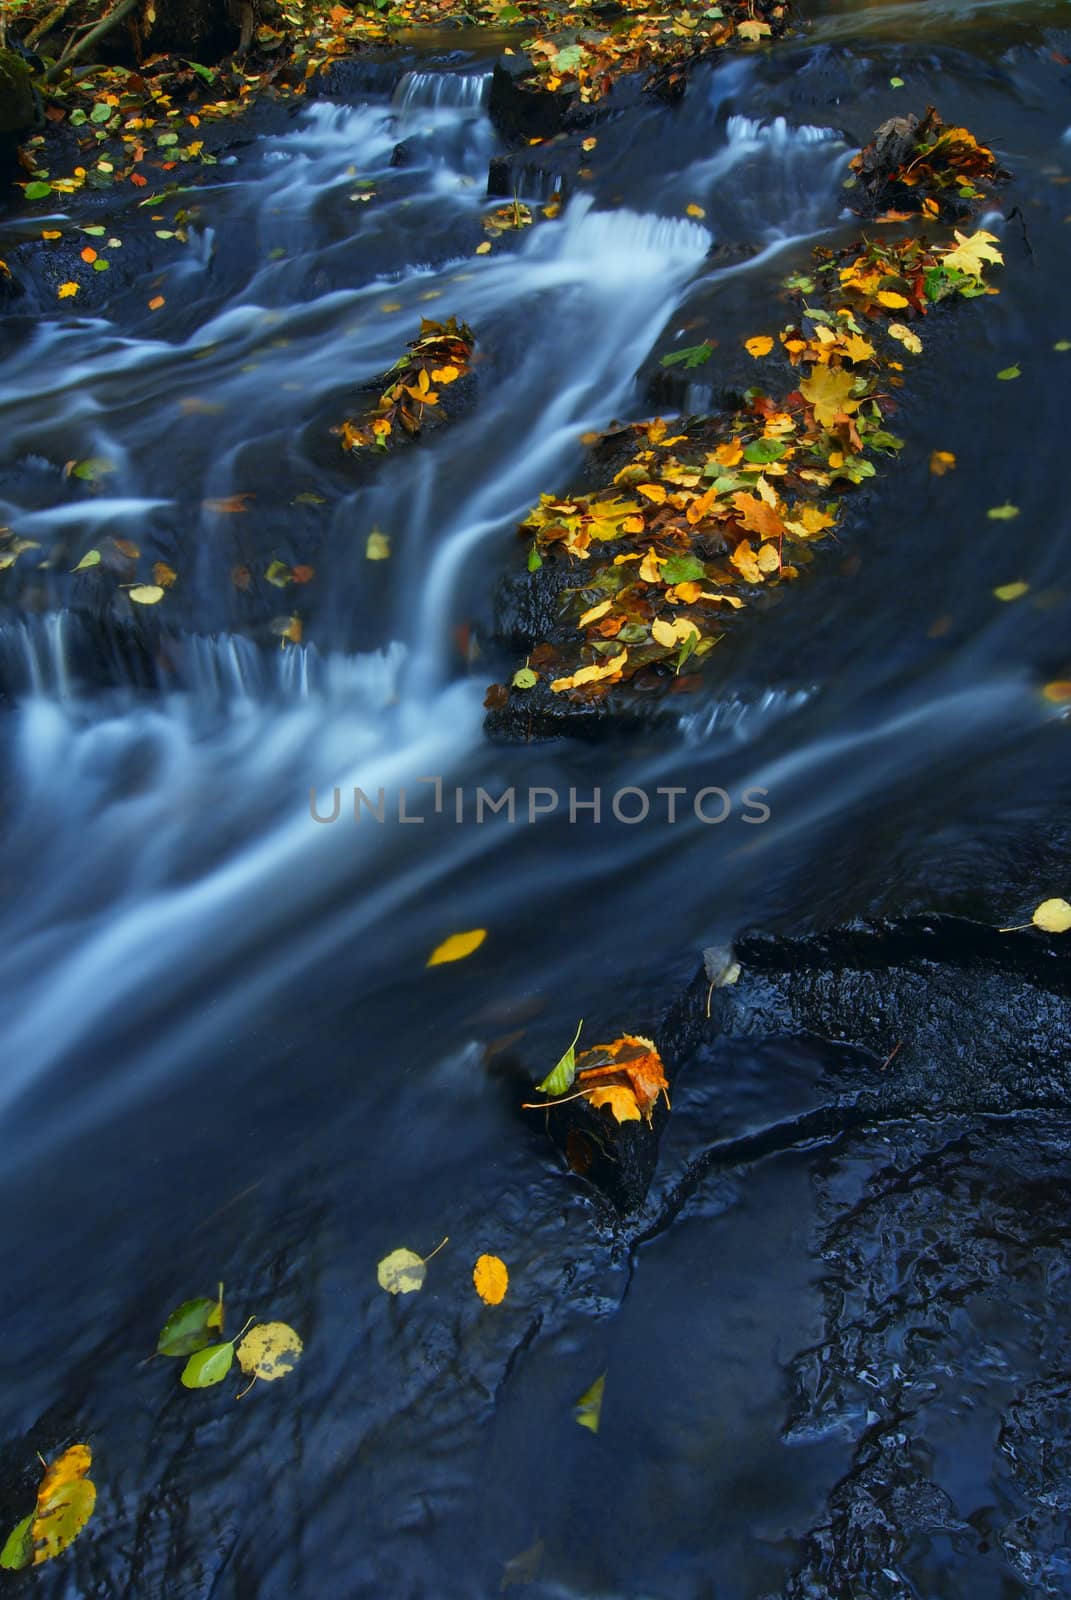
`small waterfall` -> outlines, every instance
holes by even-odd
[[[492,74],[488,72],[467,74],[447,71],[413,71],[405,74],[395,90],[392,105],[403,115],[412,111],[449,109],[478,114],[489,97]]]
[[[839,136],[836,131],[828,127],[806,124],[797,127],[789,123],[784,116],[779,116],[770,121],[752,118],[742,114],[731,114],[726,121],[726,137],[729,146],[763,144],[786,151],[798,145],[809,146],[836,141]]]
[[[32,695],[68,700],[72,692],[72,675],[68,641],[69,613],[61,611],[19,620],[0,626],[0,695],[8,693],[15,697]]]

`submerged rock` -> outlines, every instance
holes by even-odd
[[[40,119],[40,108],[29,65],[14,49],[2,49],[0,53],[0,135],[20,133],[34,125]]]

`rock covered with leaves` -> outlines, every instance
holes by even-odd
[[[383,387],[374,403],[356,417],[345,420],[338,430],[343,449],[357,455],[372,448],[385,450],[403,440],[415,438],[427,428],[443,421],[450,411],[443,391],[457,384],[469,374],[475,340],[470,328],[453,317],[444,322],[422,319],[420,332],[381,380]]]
[[[672,424],[657,418],[612,435],[618,457],[623,439],[630,444],[622,465],[595,491],[543,496],[521,524],[531,588],[554,590],[549,631],[528,641],[527,658],[508,683],[490,687],[488,730],[527,738],[583,723],[583,712],[628,709],[622,686],[662,695],[698,687],[697,670],[749,613],[763,609],[770,591],[796,582],[844,519],[849,495],[903,445],[887,421],[898,408],[905,357],[922,354],[924,321],[944,302],[996,293],[986,273],[1003,259],[995,235],[954,230],[950,239],[865,237],[842,250],[816,249],[809,270],[786,280],[796,309],[781,329],[745,341],[766,383],[751,388],[733,414]],[[927,113],[924,149],[912,141],[886,176],[931,217],[939,207],[931,191],[954,192],[963,205],[981,198],[979,163],[995,177],[995,162],[962,129],[947,130],[948,165],[942,165],[937,113]],[[979,155],[965,174],[967,141]]]

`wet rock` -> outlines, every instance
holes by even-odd
[[[526,56],[501,57],[494,67],[487,113],[496,130],[510,143],[522,144],[531,139],[548,139],[568,129],[589,126],[598,116],[596,109],[581,102],[578,95],[564,91],[550,92],[540,87]]]
[[[675,1020],[676,1044],[707,1031],[735,1035],[812,1035],[857,1047],[884,1064],[879,1074],[867,1074],[857,1103],[866,1113],[889,1115],[928,1110],[1007,1112],[1028,1106],[1071,1106],[1071,1062],[1065,1045],[1071,1023],[1071,953],[1059,937],[1034,930],[1009,935],[962,917],[932,915],[850,925],[813,936],[783,938],[759,933],[744,935],[733,947],[742,972],[736,983],[709,994],[706,974],[699,974]]]
[[[310,98],[326,98],[355,101],[367,96],[390,98],[406,70],[405,62],[396,55],[370,52],[333,59],[309,82],[307,93]]]

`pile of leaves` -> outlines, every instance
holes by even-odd
[[[643,1120],[650,1126],[655,1105],[661,1095],[669,1107],[668,1085],[662,1060],[653,1040],[625,1033],[608,1044],[597,1045],[576,1055],[576,1047],[582,1026],[582,1022],[570,1046],[556,1065],[537,1087],[549,1099],[529,1105],[526,1109],[544,1109],[576,1099],[583,1099],[596,1110],[605,1110],[616,1124]]]
[[[731,0],[705,8],[647,4],[642,0],[624,0],[623,15],[609,27],[597,14],[568,19],[568,26],[545,31],[523,45],[536,73],[536,84],[548,92],[575,91],[584,103],[599,102],[610,90],[615,80],[626,73],[657,70],[663,75],[684,63],[720,49],[733,42],[756,42],[785,33],[789,8],[780,0]]]
[[[963,216],[1005,175],[1000,168],[991,149],[979,143],[967,128],[945,125],[935,108],[930,105],[921,121],[913,116],[892,118],[878,129],[873,141],[855,156],[850,164],[865,210],[880,214],[881,221],[906,220],[916,214],[952,221]]]
[[[408,345],[406,353],[384,375],[385,386],[374,405],[356,419],[347,419],[338,430],[344,451],[358,453],[373,446],[382,449],[401,438],[418,436],[426,425],[426,412],[441,405],[441,389],[457,382],[468,373],[475,341],[471,329],[452,316],[444,323],[422,318],[420,335]],[[435,410],[429,421],[443,416],[441,410]]]
[[[560,623],[554,638],[539,641],[508,687],[493,684],[486,704],[497,711],[540,686],[553,695],[591,704],[642,673],[646,687],[691,688],[699,680],[681,673],[688,661],[701,662],[720,643],[732,615],[761,603],[764,591],[798,579],[818,542],[835,535],[846,493],[876,472],[876,461],[901,449],[902,441],[886,425],[902,380],[904,354],[918,356],[924,348],[918,329],[939,302],[999,292],[984,280],[987,268],[1002,261],[995,237],[982,230],[937,244],[924,238],[864,239],[839,252],[815,250],[811,271],[786,280],[799,309],[777,335],[759,334],[745,343],[757,363],[776,354],[786,375],[767,387],[750,389],[735,415],[670,426],[661,419],[632,425],[628,457],[607,486],[592,495],[544,496],[519,527],[529,544],[528,567],[538,584],[544,562],[567,563],[577,579],[560,594]]]

